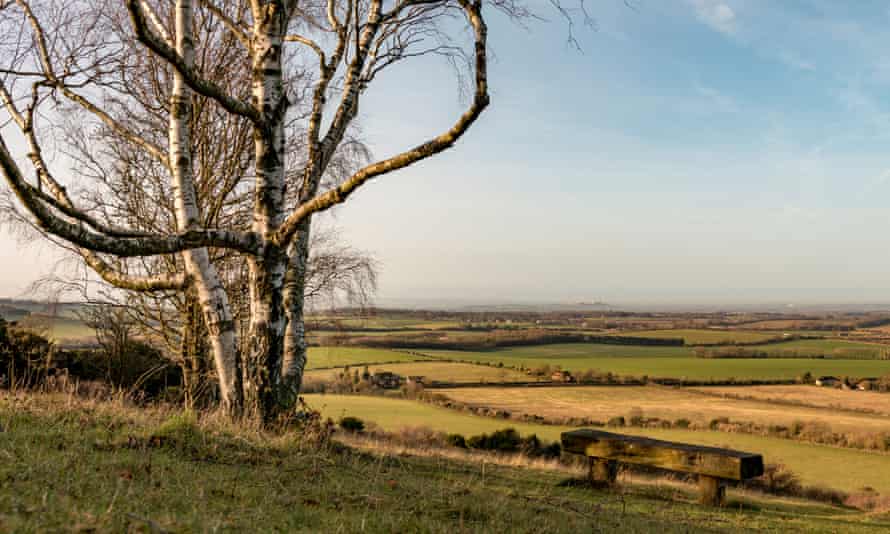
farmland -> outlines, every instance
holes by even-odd
[[[351,347],[312,347],[308,348],[307,369],[312,369],[361,365],[369,363],[400,362],[407,362],[424,359],[424,356],[382,349]]]
[[[793,379],[807,372],[817,375],[844,375],[860,377],[880,376],[890,373],[890,360],[855,360],[787,358],[749,359],[707,359],[694,357],[689,347],[650,347],[583,344],[561,344],[556,345],[508,348],[486,351],[453,351],[421,350],[425,354],[435,357],[494,364],[502,363],[506,366],[532,368],[547,365],[574,371],[581,371],[589,369],[621,375],[678,378],[694,380],[756,379]]]
[[[844,410],[872,412],[890,416],[890,394],[864,391],[846,391],[834,388],[821,388],[803,385],[777,385],[775,386],[747,386],[743,387],[725,386],[711,386],[703,388],[691,388],[709,395],[723,395],[745,399],[754,399],[797,404],[834,410]]]
[[[882,454],[803,443],[789,440],[748,435],[704,431],[624,428],[622,432],[709,446],[729,446],[736,449],[763,453],[766,462],[781,462],[793,470],[807,484],[825,486],[854,492],[866,485],[883,492],[890,492],[890,456]],[[525,434],[534,433],[545,439],[557,441],[560,433],[571,427],[530,424],[469,415],[408,400],[371,397],[326,395],[306,395],[306,402],[322,411],[323,415],[334,418],[351,415],[373,422],[385,429],[394,430],[407,426],[425,426],[445,432],[456,432],[468,435],[492,431],[510,426]],[[826,466],[843,466],[843,469],[826,468]]]
[[[615,416],[636,416],[655,417],[672,421],[683,418],[702,426],[719,417],[728,417],[731,421],[754,422],[765,425],[780,425],[789,426],[796,422],[819,422],[834,431],[871,433],[890,432],[890,418],[876,415],[860,414],[797,406],[778,407],[767,402],[742,400],[704,395],[694,390],[656,386],[592,386],[588,387],[484,388],[465,388],[436,391],[459,402],[559,420],[568,416],[590,418],[604,422]],[[857,393],[840,392],[855,397]],[[807,386],[817,391],[822,388]]]
[[[24,328],[45,335],[49,338],[63,345],[69,344],[96,343],[95,331],[78,318],[64,316],[52,317],[33,313],[20,319],[20,325]]]
[[[753,332],[738,330],[692,329],[666,329],[662,330],[626,331],[614,335],[624,335],[649,338],[683,338],[686,345],[762,342],[781,337],[781,333],[765,332]]]

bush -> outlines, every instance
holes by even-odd
[[[715,430],[719,429],[720,425],[727,424],[730,422],[728,417],[718,417],[711,420],[709,424],[709,430]]]
[[[473,436],[466,440],[466,444],[470,448],[503,452],[515,452],[519,450],[521,439],[519,433],[513,428],[504,429],[496,431],[491,434],[482,434]]]
[[[365,427],[365,423],[360,419],[356,417],[352,416],[345,416],[339,420],[339,425],[342,430],[349,432],[358,433],[364,431]]]
[[[448,434],[445,439],[446,444],[450,446],[465,449],[467,448],[467,444],[466,440],[464,436],[460,434]]]
[[[607,421],[606,426],[611,427],[624,427],[626,424],[625,418],[622,416],[616,416],[618,417],[613,417]]]
[[[684,418],[680,418],[675,421],[673,426],[677,428],[685,429],[690,427],[691,423],[688,419]]]
[[[54,347],[48,339],[28,331],[9,327],[8,323],[0,318],[0,383],[5,384],[9,387],[32,387],[41,383],[54,368]]]

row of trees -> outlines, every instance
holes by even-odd
[[[355,295],[373,287],[374,271],[368,259],[341,248],[332,255],[309,252],[327,238],[311,231],[313,216],[340,203],[369,180],[415,163],[450,148],[469,128],[489,103],[487,83],[487,33],[482,0],[131,0],[0,0],[0,98],[8,127],[0,129],[0,168],[12,193],[6,206],[8,215],[37,230],[75,254],[109,286],[126,292],[123,298],[145,326],[202,374],[208,353],[222,404],[233,416],[250,410],[267,421],[294,405],[307,359],[303,309],[308,295],[333,289]],[[445,56],[473,81],[467,109],[446,131],[390,158],[374,162],[356,134],[356,119],[363,94],[383,71],[406,60],[431,55]],[[529,15],[519,4],[494,0],[485,4],[517,18]]]

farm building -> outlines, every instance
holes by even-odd
[[[375,372],[371,377],[371,383],[375,386],[384,389],[396,389],[402,384],[402,377],[398,374],[386,371]]]

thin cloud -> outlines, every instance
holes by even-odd
[[[716,31],[729,35],[734,35],[737,30],[736,26],[737,18],[735,11],[726,3],[719,0],[689,0],[699,20]]]
[[[710,103],[713,108],[720,112],[727,113],[735,113],[739,111],[739,107],[735,99],[727,95],[712,87],[705,86],[697,83],[695,87],[696,92]]]

